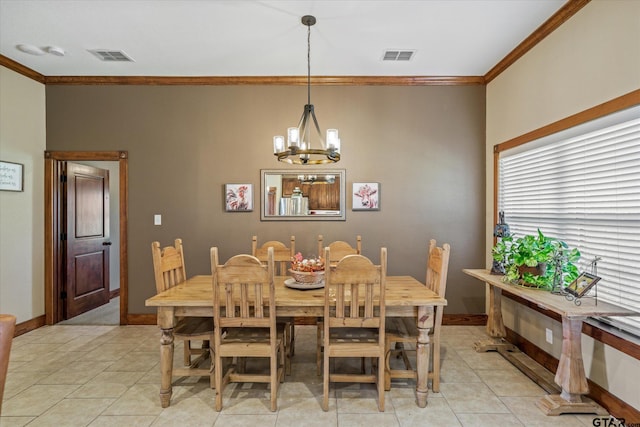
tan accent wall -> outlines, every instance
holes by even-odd
[[[559,28],[487,86],[486,204],[487,210],[485,220],[487,265],[489,265],[493,223],[493,146],[497,144],[552,123],[640,88],[640,2],[633,0],[593,0]],[[587,377],[637,409],[640,408],[640,396],[630,378],[640,376],[640,362],[612,348],[583,335],[583,355]],[[561,355],[562,330],[559,323],[509,300],[503,304],[505,325],[557,358]],[[554,344],[545,343],[545,328],[553,329]]]
[[[389,250],[389,274],[407,274],[424,280],[428,238],[450,243],[452,248],[448,291],[448,313],[481,313],[484,309],[484,290],[462,278],[461,268],[484,262],[484,150],[485,90],[483,86],[376,87],[312,87],[312,99],[321,128],[338,127],[342,143],[342,160],[334,167],[346,169],[347,221],[305,222],[261,222],[259,213],[260,169],[292,168],[276,160],[272,153],[272,136],[285,133],[287,126],[297,125],[307,96],[305,87],[267,86],[47,86],[47,150],[127,150],[129,154],[129,313],[151,313],[143,301],[155,293],[149,244],[155,240],[167,245],[179,236],[184,241],[188,275],[209,273],[209,247],[220,246],[221,260],[251,249],[251,236],[257,234],[260,240],[287,240],[291,234],[296,236],[296,247],[305,254],[316,254],[318,233],[327,240],[354,240],[357,233],[363,236],[363,253],[376,261],[382,245]],[[248,183],[254,185],[254,212],[225,213],[222,194],[225,183]],[[379,182],[381,191],[380,212],[351,211],[352,182]],[[153,226],[153,214],[162,214],[162,226]]]
[[[44,216],[44,201],[43,197],[44,179],[45,121],[45,89],[44,85],[0,66],[0,160],[24,164],[24,192],[0,191],[0,313],[15,315],[19,324],[44,314],[44,236],[43,232]]]

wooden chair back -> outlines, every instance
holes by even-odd
[[[334,265],[347,255],[359,255],[362,253],[361,242],[361,235],[356,235],[356,247],[353,247],[348,243],[344,241],[336,241],[332,242],[326,246],[330,248],[331,259],[324,261]],[[318,256],[323,256],[325,245],[324,246],[323,235],[318,235]]]
[[[155,241],[151,243],[156,289],[157,293],[162,292],[180,283],[184,282],[187,279],[184,258],[182,239],[175,239],[174,246],[161,247],[159,242]]]
[[[387,248],[381,248],[380,265],[375,265],[366,257],[362,255],[347,255],[339,261],[335,268],[325,268],[325,297],[324,318],[325,338],[331,328],[355,327],[360,328],[376,328],[380,329],[381,344],[384,345],[385,301],[385,288],[387,264]],[[325,248],[325,259],[331,259],[330,248]]]
[[[2,411],[2,406],[4,389],[6,381],[10,356],[10,351],[15,330],[16,318],[15,316],[7,314],[0,314],[0,414]]]
[[[292,257],[295,255],[295,236],[291,236],[290,241],[290,246],[288,247],[282,242],[273,240],[266,242],[259,247],[258,246],[257,236],[252,236],[252,255],[260,260],[263,264],[267,263],[268,255],[268,248],[273,246],[274,252],[274,260],[276,269],[275,274],[278,275],[286,275],[290,265]]]
[[[427,261],[426,278],[426,284],[428,288],[432,290],[440,296],[444,297],[445,295],[449,261],[450,253],[450,245],[446,243],[441,247],[436,247],[436,239],[431,239],[429,243],[429,249]]]
[[[218,250],[215,246],[211,251],[212,261],[214,317],[215,332],[216,338],[220,335],[222,330],[226,328],[253,327],[270,328],[275,343],[276,331],[275,300],[274,269],[274,250],[270,246],[267,251],[267,262],[264,266],[259,259],[251,255],[244,254],[233,256],[223,265],[219,265],[218,256]],[[224,300],[224,306],[220,302]]]
[[[211,371],[211,365],[199,368],[200,363],[210,357],[210,342],[212,338],[213,326],[211,317],[191,317],[179,317],[173,332],[175,338],[184,341],[183,351],[184,367],[173,370],[174,376],[209,376],[211,385],[214,385],[214,377]],[[151,244],[156,291],[160,293],[187,280],[184,258],[184,252],[181,238],[176,238],[173,246],[161,247],[159,242],[155,241]],[[197,348],[192,346],[193,341],[202,341],[201,345]]]

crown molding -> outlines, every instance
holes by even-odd
[[[307,85],[307,76],[199,76],[195,77],[169,76],[47,76],[46,85],[212,85],[298,85],[302,86]],[[365,86],[369,85],[396,86],[484,85],[484,80],[483,76],[312,76],[311,84],[317,86]]]
[[[40,83],[45,83],[46,77],[43,75],[13,60],[3,55],[0,55],[0,65],[34,80]]]
[[[550,34],[591,1],[589,0],[568,0],[567,3],[539,27],[504,58],[484,75],[485,84],[489,83]]]
[[[311,77],[311,84],[318,86],[430,86],[486,85],[519,59],[592,0],[569,0],[560,9],[483,76],[319,76]],[[192,77],[174,76],[45,76],[0,54],[0,64],[10,69],[46,85],[307,85],[307,76],[196,76]]]

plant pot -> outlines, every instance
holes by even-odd
[[[546,271],[547,263],[539,263],[537,266],[531,267],[524,265],[518,267],[518,271],[520,275],[520,277],[517,283],[521,286],[532,288],[539,288],[539,286],[531,283],[526,282],[524,279],[524,274],[529,273],[534,276],[541,276],[545,275]]]
[[[538,263],[538,265],[533,267],[531,267],[524,265],[518,267],[518,270],[520,274],[520,278],[521,276],[522,278],[525,273],[529,273],[535,276],[541,276],[546,274],[547,263]]]

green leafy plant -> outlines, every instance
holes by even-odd
[[[511,235],[503,238],[492,248],[492,255],[495,260],[503,263],[505,270],[505,280],[513,283],[551,290],[556,286],[565,287],[579,276],[579,271],[575,263],[580,257],[580,252],[575,248],[569,248],[565,242],[558,239],[545,236],[538,228],[537,235],[528,235],[515,239]],[[523,267],[540,267],[540,274],[535,274],[527,271],[523,272]]]

